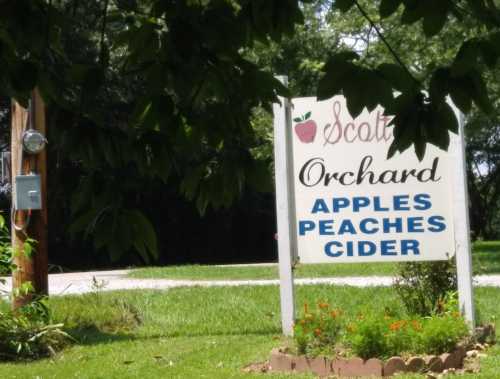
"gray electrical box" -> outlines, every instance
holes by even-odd
[[[41,194],[41,180],[40,175],[31,174],[29,175],[19,175],[15,177],[15,209],[20,210],[38,210],[42,209]]]

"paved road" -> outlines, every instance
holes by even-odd
[[[102,290],[107,291],[125,289],[166,289],[178,287],[195,286],[201,286],[205,287],[214,286],[274,285],[278,284],[279,280],[180,280],[158,279],[136,279],[127,277],[129,270],[116,270],[112,271],[81,272],[75,273],[53,274],[49,275],[49,291],[51,295],[76,294],[88,293],[93,291],[93,278],[99,283],[103,285]],[[302,278],[294,280],[297,285],[325,284],[357,286],[357,287],[376,286],[387,286],[391,285],[393,281],[393,277],[385,276],[373,276],[371,277],[342,277],[320,278]],[[474,277],[474,284],[477,286],[491,286],[500,287],[500,275],[482,275]],[[6,284],[0,284],[0,291],[10,291],[11,287],[11,282],[10,278],[6,278]]]

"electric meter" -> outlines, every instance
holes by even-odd
[[[41,152],[45,147],[47,141],[44,135],[38,131],[32,129],[28,129],[23,133],[22,138],[22,143],[24,151],[30,154],[37,154]]]

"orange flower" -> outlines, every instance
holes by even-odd
[[[389,325],[389,329],[392,331],[396,331],[399,330],[406,325],[406,321],[404,320],[399,320],[394,322]]]
[[[316,328],[314,331],[314,333],[316,336],[320,336],[322,333],[321,329],[320,328]]]
[[[318,305],[319,308],[322,309],[327,309],[329,306],[329,304],[324,302],[319,302]]]
[[[306,324],[306,320],[302,319],[298,322],[302,325],[305,325]]]
[[[413,320],[411,321],[413,329],[417,331],[418,331],[422,330],[422,326],[421,326],[420,322],[417,321],[417,320]]]

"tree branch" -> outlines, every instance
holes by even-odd
[[[107,23],[107,18],[108,10],[109,0],[105,0],[104,4],[103,17],[101,30],[100,51],[100,62],[103,66],[105,40],[105,36]]]
[[[392,47],[385,38],[381,31],[367,13],[361,6],[357,0],[355,0],[355,4],[358,9],[363,16],[370,24],[376,32],[379,37],[394,58],[397,62],[407,73],[412,79],[415,82],[420,86],[421,85],[420,81],[415,78],[408,68],[404,63],[399,57]]]

